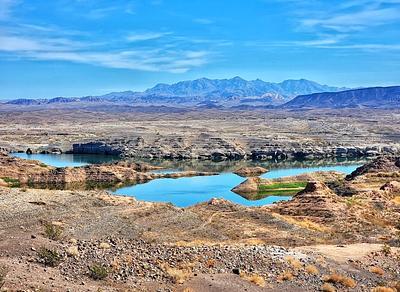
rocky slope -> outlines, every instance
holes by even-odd
[[[302,108],[385,108],[387,109],[400,108],[400,86],[393,86],[391,87],[376,87],[357,89],[338,92],[331,92],[317,93],[306,95],[300,95],[283,105],[284,108],[293,108],[297,109]]]

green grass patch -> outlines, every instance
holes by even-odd
[[[277,182],[279,183],[275,183],[266,185],[259,185],[259,190],[262,191],[269,191],[283,189],[296,189],[305,188],[307,184],[307,182]]]
[[[12,178],[8,177],[3,177],[2,179],[7,183],[9,187],[20,187],[21,184],[19,180],[17,179]]]

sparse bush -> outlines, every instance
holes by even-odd
[[[16,188],[20,187],[20,185],[21,185],[19,180],[17,179],[12,178],[8,177],[2,177],[3,181],[7,183],[9,187]]]
[[[286,271],[284,272],[278,276],[278,281],[291,281],[294,277],[292,273],[288,271]]]
[[[370,291],[373,292],[397,292],[397,290],[393,288],[387,287],[379,286],[374,288]]]
[[[318,268],[314,265],[307,265],[305,268],[306,272],[313,275],[318,275],[319,273],[319,272]]]
[[[46,237],[52,240],[58,240],[60,239],[63,232],[63,231],[62,227],[53,224],[48,222],[49,223],[45,223],[44,228],[45,226],[45,233]]]
[[[321,288],[322,291],[325,292],[336,292],[336,291],[335,287],[328,283],[324,283]]]
[[[256,274],[252,274],[240,273],[240,277],[244,279],[261,287],[265,287],[265,279],[261,276]]]
[[[381,251],[385,256],[389,256],[391,253],[391,248],[388,244],[384,244],[381,249]]]
[[[382,275],[384,274],[384,270],[381,268],[377,266],[374,266],[372,267],[368,270],[372,273],[376,273],[375,274],[383,276]]]
[[[163,264],[162,266],[161,264],[161,268],[170,276],[174,283],[181,284],[183,284],[186,280],[190,278],[192,274],[192,271],[190,267],[182,268],[180,269],[171,267],[167,264]]]
[[[93,264],[93,265],[89,267],[89,274],[92,279],[97,280],[101,280],[105,279],[108,275],[108,269],[102,265],[100,264]]]
[[[5,279],[7,275],[8,271],[8,268],[4,266],[0,266],[0,288],[3,287],[4,283],[5,283]]]
[[[323,278],[323,281],[333,283],[339,283],[347,287],[352,288],[356,287],[357,284],[356,281],[351,278],[335,273],[329,275],[325,275]]]
[[[289,256],[285,258],[288,263],[295,269],[298,270],[303,268],[303,267],[302,263],[298,260],[291,256]]]
[[[40,262],[47,266],[53,267],[57,266],[60,262],[61,261],[61,257],[57,250],[53,249],[50,249],[45,247],[41,247],[38,252],[39,262]]]

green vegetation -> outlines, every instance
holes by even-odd
[[[267,190],[286,189],[301,188],[305,188],[307,184],[307,182],[277,182],[279,183],[275,183],[267,185],[260,185],[258,189],[262,191]]]
[[[104,279],[108,276],[108,272],[107,268],[100,264],[95,264],[89,267],[90,277],[95,280],[100,280]]]
[[[20,187],[20,185],[21,185],[19,180],[17,179],[6,177],[1,178],[7,183],[9,187]]]
[[[61,237],[63,230],[61,226],[55,225],[51,223],[45,223],[44,227],[45,227],[45,236],[52,240],[59,240]]]
[[[40,262],[47,266],[53,267],[57,266],[60,262],[61,261],[61,257],[57,250],[51,249],[45,247],[41,247],[38,252],[39,262]]]
[[[308,182],[278,182],[276,183],[265,185],[260,185],[259,184],[257,197],[259,197],[259,198],[273,195],[276,196],[289,196],[293,195],[302,190],[306,187],[307,183]]]

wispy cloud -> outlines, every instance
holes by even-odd
[[[0,20],[4,20],[8,19],[11,15],[12,10],[19,2],[19,0],[0,0]]]
[[[371,9],[363,10],[355,12],[339,13],[330,17],[328,17],[305,19],[300,22],[306,27],[312,27],[316,28],[321,27],[326,29],[330,29],[341,32],[357,31],[365,29],[372,26],[378,26],[386,24],[395,21],[399,21],[400,8],[385,8],[381,9]]]
[[[197,18],[192,21],[199,24],[209,25],[214,23],[214,21],[210,19],[206,18]]]
[[[164,36],[172,34],[171,32],[147,32],[143,33],[133,33],[129,34],[126,38],[127,41],[131,42],[144,41],[158,39],[164,37]]]

